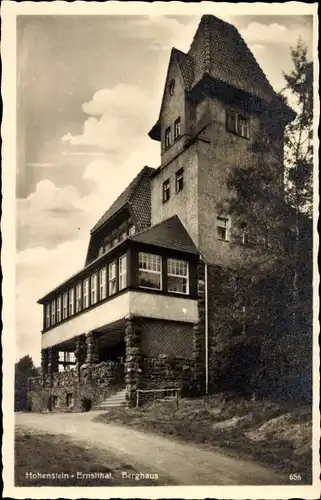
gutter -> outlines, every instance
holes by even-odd
[[[205,392],[207,396],[208,394],[209,378],[209,366],[208,331],[208,267],[207,263],[201,254],[201,259],[205,265],[204,282],[204,288],[205,310]]]

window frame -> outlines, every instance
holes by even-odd
[[[171,293],[179,294],[184,295],[189,295],[190,291],[190,278],[189,265],[189,261],[188,261],[181,259],[171,257],[167,257],[167,291]],[[181,278],[185,279],[186,281],[186,292],[177,291],[171,290],[169,290],[169,282],[168,277]],[[174,261],[178,263],[182,263],[186,264],[187,275],[174,274],[169,272],[169,265],[170,261]]]
[[[94,272],[94,273],[90,275],[90,305],[94,305],[97,304],[98,300],[98,276],[97,272]]]
[[[78,282],[75,288],[75,312],[76,314],[82,311],[82,283],[80,282],[79,284]],[[78,292],[78,291],[80,291],[79,295]]]
[[[56,299],[56,323],[60,323],[62,319],[62,298],[60,294]]]
[[[178,139],[181,135],[181,119],[179,116],[174,122],[174,138],[173,136],[174,141]]]
[[[175,192],[176,194],[183,190],[184,186],[184,169],[183,167],[181,168],[175,172]],[[181,187],[180,184],[180,180],[181,182]]]
[[[82,301],[83,310],[87,309],[90,305],[89,296],[89,277],[83,280],[83,287],[82,285],[83,292],[82,296],[83,302]]]
[[[226,216],[220,215],[222,216],[217,216],[216,221],[216,229],[217,239],[221,241],[230,241],[230,220],[228,216]],[[224,229],[225,231],[225,238],[222,238],[219,233],[219,229]],[[219,225],[219,221],[226,221],[226,225],[220,224]]]
[[[162,196],[162,202],[165,203],[170,200],[170,177],[163,182],[163,184],[162,189],[163,187]]]
[[[49,328],[51,325],[51,304],[49,303],[48,302],[45,306],[45,328]]]
[[[171,145],[172,141],[171,135],[172,137],[171,130],[171,126],[170,126],[166,128],[164,132],[164,148],[165,152]]]
[[[108,295],[109,297],[115,295],[117,292],[117,261],[115,258],[115,260],[109,263],[108,266]],[[115,287],[114,291],[111,291],[111,286],[114,282],[115,286]],[[116,271],[113,273],[110,271],[114,269]]]
[[[68,290],[68,316],[70,317],[74,315],[75,313],[75,291],[74,287]]]
[[[99,270],[99,300],[105,300],[107,297],[107,269],[105,265],[104,267]],[[102,276],[104,276],[104,280],[103,281]],[[105,293],[102,293],[102,289],[103,291]]]
[[[163,267],[162,258],[160,255],[148,252],[139,252],[138,255],[138,284],[139,288],[142,288],[151,290],[162,291],[163,289]],[[140,273],[142,272],[147,272],[152,274],[156,274],[160,276],[160,286],[159,288],[142,285],[140,283]],[[160,271],[155,271],[154,269],[146,268],[141,268],[140,265],[140,255],[156,257],[156,262],[159,262]]]
[[[244,113],[238,112],[232,109],[226,109],[226,130],[239,136],[246,139],[250,139],[250,117]],[[243,126],[242,124],[243,121]]]
[[[69,301],[68,292],[64,292],[62,296],[63,300],[63,305],[62,309],[63,313],[62,316],[63,320],[68,319],[69,315],[68,316],[69,311],[69,307],[68,305]]]
[[[51,324],[52,326],[56,324],[56,300],[53,300],[51,303],[50,309],[51,313]]]
[[[127,255],[126,253],[122,255],[121,255],[118,260],[118,291],[125,290],[123,289],[127,288]],[[121,270],[121,264],[123,260],[125,263],[125,265],[124,270]],[[125,283],[122,283],[123,279],[124,277]]]

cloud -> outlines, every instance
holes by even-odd
[[[37,183],[35,192],[31,193],[27,198],[17,200],[17,246],[21,249],[42,246],[48,248],[52,248],[65,241],[71,241],[79,237],[87,228],[90,217],[86,211],[78,206],[81,198],[77,189],[72,186],[56,187],[50,180],[43,180]]]
[[[149,49],[160,51],[165,50],[169,50],[174,47],[185,52],[189,50],[190,45],[192,41],[200,20],[198,16],[190,16],[190,22],[185,24],[174,18],[166,16],[139,16],[139,18],[130,20],[125,24],[121,33],[122,36],[128,38],[139,38],[149,40]]]
[[[23,356],[27,353],[31,355],[35,363],[39,365],[40,361],[41,343],[40,331],[42,327],[42,306],[37,304],[37,300],[43,295],[62,281],[76,272],[83,266],[88,242],[88,237],[70,242],[65,242],[52,249],[48,249],[41,247],[32,248],[24,250],[18,253],[16,257],[16,283],[16,349],[17,359]]]
[[[275,44],[280,44],[289,46],[297,41],[298,35],[298,29],[290,29],[282,24],[274,23],[270,24],[266,24],[258,22],[251,22],[248,26],[240,31],[241,34],[245,41],[250,44],[252,49],[253,44],[262,44],[266,43]]]
[[[74,135],[70,132],[66,134],[61,138],[62,142],[75,146],[85,145],[88,146],[96,146],[109,153],[113,154],[124,150],[124,143],[128,150],[135,147],[135,143],[138,137],[146,134],[146,131],[157,114],[157,107],[152,105],[146,108],[146,102],[152,102],[148,93],[136,86],[128,84],[122,83],[111,89],[102,89],[95,93],[92,99],[82,105],[82,109],[88,116],[84,123],[82,135]]]

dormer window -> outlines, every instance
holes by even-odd
[[[133,224],[129,226],[128,229],[128,234],[129,236],[133,236],[135,234],[136,230],[134,225]]]
[[[165,131],[165,137],[164,142],[165,150],[168,149],[171,143],[171,127],[168,127]]]
[[[170,96],[173,96],[175,93],[175,81],[176,80],[172,79],[169,84],[169,92]]]
[[[176,119],[174,123],[174,140],[176,140],[181,134],[181,128],[180,117]]]
[[[233,110],[226,110],[226,127],[227,131],[234,133],[244,138],[249,139],[250,135],[250,130],[249,126],[250,122],[248,117],[239,113],[238,113]]]
[[[163,203],[164,203],[170,199],[170,180],[168,179],[164,181],[163,186]]]

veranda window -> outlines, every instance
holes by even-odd
[[[127,285],[127,257],[128,256],[124,255],[119,258],[119,290],[123,290]]]
[[[45,324],[46,328],[49,328],[50,326],[50,304],[48,304],[47,306],[46,304],[45,311]]]
[[[167,285],[168,291],[178,293],[189,294],[189,271],[188,262],[186,261],[169,258],[167,261]]]
[[[89,304],[89,279],[87,278],[83,283],[83,309],[88,308]]]
[[[51,305],[51,324],[54,325],[56,321],[56,303],[54,300]]]
[[[67,292],[63,294],[63,319],[66,319],[68,316],[68,294]]]
[[[161,257],[157,255],[140,252],[139,255],[139,286],[152,289],[161,290],[162,286]]]
[[[76,313],[80,312],[82,307],[81,298],[82,294],[81,283],[78,283],[76,287]]]
[[[56,304],[56,321],[59,322],[61,321],[62,317],[61,312],[62,314],[61,307],[61,297],[60,295],[57,299]]]
[[[91,276],[91,305],[96,304],[97,302],[97,273],[96,273]]]
[[[74,289],[70,289],[69,292],[69,316],[75,315],[74,314]]]
[[[106,268],[102,268],[99,272],[99,291],[100,289],[99,296],[100,300],[104,300],[105,299],[107,295],[106,278]]]
[[[109,295],[112,295],[116,293],[116,261],[115,261],[109,264]]]

